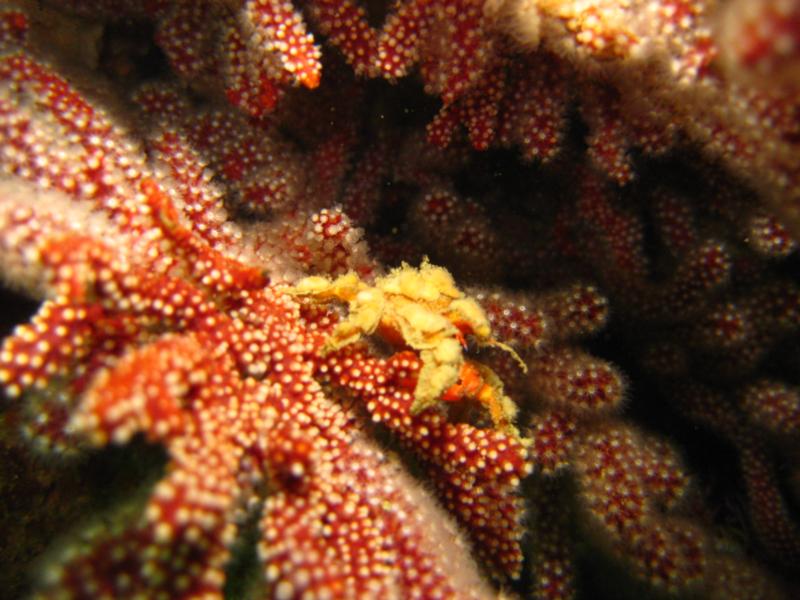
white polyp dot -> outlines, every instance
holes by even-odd
[[[289,582],[284,580],[277,584],[275,588],[274,593],[276,600],[290,600],[294,593],[294,586]]]

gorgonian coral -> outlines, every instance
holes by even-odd
[[[618,597],[623,584],[665,595],[768,598],[789,595],[800,551],[796,521],[800,300],[795,253],[798,197],[796,52],[791,44],[798,2],[645,1],[409,0],[393,4],[324,0],[92,1],[6,2],[0,11],[0,272],[17,306],[26,295],[39,307],[27,323],[20,317],[0,349],[0,379],[5,395],[2,463],[34,465],[18,479],[47,484],[60,469],[76,474],[75,505],[103,512],[76,525],[33,571],[32,590],[41,597],[221,597],[246,593],[281,598],[603,597]],[[121,499],[87,467],[116,449],[147,464],[109,469],[132,497]],[[74,516],[77,510],[62,493],[39,513]]]

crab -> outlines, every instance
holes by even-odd
[[[417,351],[422,363],[419,373],[410,412],[415,415],[441,402],[452,402],[467,399],[476,400],[487,408],[495,427],[517,434],[513,424],[517,406],[504,394],[501,380],[489,367],[464,357],[468,335],[480,346],[495,346],[509,352],[526,371],[525,364],[513,349],[493,338],[488,318],[477,302],[458,289],[450,273],[444,268],[432,265],[425,259],[418,269],[404,263],[370,285],[351,272],[334,279],[315,275],[303,279],[287,293],[318,303],[343,302],[348,303],[348,315],[335,328],[320,350],[323,355],[356,342],[366,335],[377,334],[392,345]]]

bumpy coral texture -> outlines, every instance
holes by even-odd
[[[24,510],[0,516],[0,532],[19,552],[3,559],[1,586],[15,596],[50,598],[618,598],[622,593],[671,597],[790,598],[799,586],[800,292],[796,237],[800,233],[799,2],[674,0],[404,0],[392,3],[353,0],[21,1],[0,3],[0,274],[14,319],[0,349],[0,381],[3,391],[0,490],[16,507],[19,493],[34,490]]]

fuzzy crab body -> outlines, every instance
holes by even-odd
[[[479,345],[497,345],[514,352],[493,340],[488,319],[478,303],[458,289],[450,273],[444,268],[432,265],[426,260],[417,268],[404,264],[369,285],[352,272],[334,279],[316,276],[302,279],[289,293],[320,303],[339,301],[348,303],[348,315],[335,329],[322,348],[323,353],[331,352],[358,341],[362,336],[377,333],[381,338],[398,347],[406,347],[419,352],[422,364],[415,390],[411,413],[417,413],[433,406],[441,400],[450,401],[466,398],[475,399],[488,407],[494,424],[513,431],[514,403],[504,395],[501,380],[487,367],[464,358],[465,336],[472,336]]]

